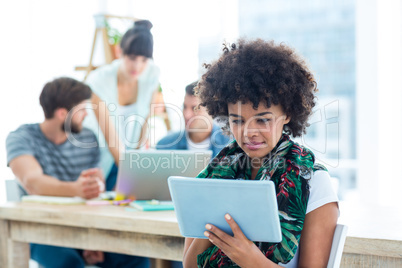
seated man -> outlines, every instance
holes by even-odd
[[[229,137],[223,134],[220,127],[213,123],[213,119],[206,111],[204,107],[199,107],[200,102],[199,98],[195,95],[194,88],[197,84],[197,81],[186,86],[186,92],[183,105],[183,113],[185,124],[185,131],[182,130],[177,132],[172,133],[163,138],[157,143],[156,148],[157,149],[207,150],[212,150],[213,154],[212,157],[216,156],[219,152],[229,141]]]
[[[85,106],[92,94],[90,88],[85,84],[70,78],[59,78],[45,84],[40,97],[40,103],[44,111],[45,119],[42,123],[23,125],[9,134],[6,141],[7,157],[8,164],[18,180],[28,194],[59,196],[79,196],[86,199],[95,198],[104,190],[104,179],[102,173],[98,167],[99,157],[99,149],[97,140],[93,132],[88,129],[82,127],[82,122],[87,114]],[[31,244],[31,258],[37,261],[41,266],[54,268],[59,267],[73,268],[84,267],[85,263],[92,264],[102,267],[149,267],[149,259],[145,258],[113,253],[106,253],[95,251],[86,251],[45,245]]]

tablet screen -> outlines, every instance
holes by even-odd
[[[207,239],[204,235],[205,227],[207,223],[213,224],[230,235],[233,235],[230,227],[224,218],[224,214],[228,213],[232,216],[248,239],[252,241],[271,242],[281,242],[281,231],[276,197],[275,186],[272,181],[255,181],[223,179],[206,179],[171,176],[168,180],[169,189],[172,197],[181,234],[185,237],[202,238]]]

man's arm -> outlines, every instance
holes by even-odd
[[[29,194],[59,196],[79,196],[88,199],[97,197],[101,190],[101,178],[97,178],[96,176],[91,176],[83,172],[76,181],[70,182],[61,181],[54,177],[44,174],[42,168],[36,159],[31,155],[21,155],[10,161],[9,165],[14,174]]]

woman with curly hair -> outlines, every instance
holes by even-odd
[[[279,267],[284,264],[288,267],[326,267],[338,216],[338,199],[331,187],[329,175],[325,167],[316,163],[314,155],[310,150],[292,141],[290,136],[297,137],[306,132],[307,122],[315,103],[316,82],[313,75],[304,62],[292,49],[282,44],[278,45],[273,42],[267,42],[260,39],[249,41],[242,39],[236,44],[225,46],[221,57],[210,65],[206,65],[207,71],[199,82],[197,90],[201,100],[201,105],[206,107],[211,116],[225,122],[226,129],[235,139],[224,148],[197,177],[204,178],[240,179],[253,180],[271,180],[275,183],[282,234],[281,243],[253,242],[247,239],[233,218],[227,214],[225,218],[235,235],[231,236],[211,224],[206,224],[205,239],[186,238],[184,252],[184,267]]]

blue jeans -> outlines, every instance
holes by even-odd
[[[176,261],[172,261],[171,264],[171,268],[183,268],[182,262]]]
[[[82,250],[53,246],[34,244],[30,244],[31,254],[31,258],[45,268],[84,268],[85,264],[82,254]],[[115,253],[104,252],[105,261],[95,265],[104,268],[132,268],[150,268],[150,261],[148,258]]]

